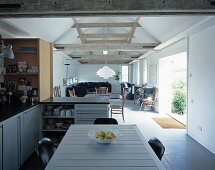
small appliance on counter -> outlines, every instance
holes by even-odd
[[[28,90],[27,93],[28,99],[27,97],[26,103],[33,103],[33,93],[32,89],[30,90]]]

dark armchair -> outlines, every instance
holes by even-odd
[[[126,82],[120,84],[121,86],[121,93],[122,95],[125,91],[127,94],[127,99],[132,100],[133,100],[134,97],[132,89],[133,89],[134,84]]]

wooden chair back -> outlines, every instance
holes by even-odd
[[[121,94],[122,96],[122,104],[120,105],[116,105],[118,104],[114,105],[116,104],[110,105],[110,109],[111,117],[112,119],[112,115],[115,114],[122,114],[123,122],[124,120],[124,107],[127,96],[127,94],[129,93],[125,92]]]
[[[124,107],[127,96],[127,94],[129,93],[125,92],[123,93],[122,94],[122,107]]]
[[[75,97],[76,96],[75,93],[75,89],[71,89],[73,90],[68,90],[69,92],[69,96],[71,97]]]
[[[108,87],[98,87],[100,88],[95,88],[95,94],[107,94],[108,92]]]

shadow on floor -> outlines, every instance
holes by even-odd
[[[36,154],[34,152],[25,162],[20,168],[19,170],[42,170],[42,168],[39,160]]]

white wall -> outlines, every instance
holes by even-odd
[[[135,85],[139,85],[139,79],[138,81],[139,75],[139,71],[138,73],[139,67],[139,60],[138,62],[134,62],[133,65],[133,70],[132,74],[133,72],[132,76],[133,78],[132,83],[137,84]]]
[[[133,64],[130,64],[128,65],[129,69],[128,67],[129,71],[128,77],[129,75],[128,79],[128,82],[133,83]]]
[[[144,65],[142,64],[144,64],[142,59],[141,61],[140,59],[139,64],[139,85],[143,85],[144,69]]]
[[[192,76],[188,78],[188,123],[187,121],[188,134],[197,141],[212,152],[215,153],[215,146],[214,142],[215,136],[215,113],[215,109],[214,105],[215,97],[215,79],[214,75],[215,69],[215,50],[214,46],[215,42],[215,26],[209,28],[190,36],[189,41],[189,45],[186,38],[179,41],[163,49],[155,54],[151,54],[147,59],[148,66],[158,64],[159,59],[161,58],[188,51],[188,73]],[[148,79],[149,83],[152,84],[151,80]],[[149,73],[148,78],[150,75],[154,73]],[[157,75],[157,79],[159,79],[159,75]],[[159,69],[159,66],[156,68]],[[190,47],[187,49],[188,46]]]
[[[189,42],[189,65],[188,70],[189,68],[188,93],[188,134],[196,140],[215,154],[215,141],[214,143],[215,135],[215,109],[214,105],[215,99],[215,75],[214,77],[215,69],[215,25],[194,35],[190,37]]]
[[[80,64],[76,61],[72,59],[66,55],[62,53],[58,52],[54,52],[53,57],[53,87],[58,86],[62,87],[61,88],[61,96],[64,97],[65,97],[65,86],[63,86],[63,78],[66,78],[66,66],[63,64],[68,63],[71,64],[68,67],[68,78],[75,77],[77,77],[78,76],[77,69]]]
[[[103,78],[96,75],[96,72],[104,66],[107,65],[114,70],[119,70],[121,73],[121,65],[115,64],[83,64],[78,66],[78,82],[104,82],[108,81],[112,86],[112,93],[120,93],[120,81],[116,81],[113,77],[106,79]]]
[[[153,53],[151,54],[146,58],[147,62],[147,85],[149,86],[153,86],[158,87],[158,78],[159,62],[159,53]]]

